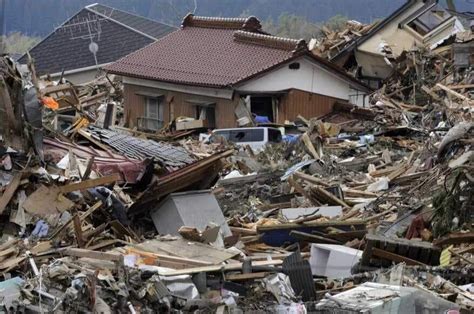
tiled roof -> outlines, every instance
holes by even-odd
[[[177,29],[176,27],[161,23],[150,19],[113,8],[99,4],[95,4],[87,7],[89,9],[104,15],[112,19],[133,29],[148,35],[156,39],[158,39],[171,32]]]
[[[324,60],[313,56],[308,50],[305,41],[277,37],[268,35],[262,31],[260,23],[255,17],[243,18],[221,18],[197,17],[190,14],[184,18],[181,29],[167,35],[154,43],[123,58],[105,68],[108,72],[126,76],[181,84],[214,87],[229,87],[291,60],[302,55],[307,55],[344,78],[352,81],[356,81],[338,68]]]
[[[153,42],[158,38],[172,32],[175,28],[131,14],[100,5],[93,5],[85,8],[72,17],[29,51],[35,62],[36,71],[41,75],[55,73],[94,66],[95,62],[93,54],[89,51],[90,35],[87,20],[94,36],[93,40],[100,46],[97,55],[98,64],[110,63]],[[19,59],[19,63],[26,63],[27,59],[25,54]]]

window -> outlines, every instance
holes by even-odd
[[[430,9],[426,11],[417,17],[408,24],[409,27],[416,31],[420,35],[424,36],[436,28],[452,16],[439,5],[435,5]]]
[[[164,116],[163,111],[164,107],[163,102],[163,97],[145,97],[145,116],[143,120],[143,128],[150,130],[156,130],[160,129],[163,125],[163,118]]]
[[[232,130],[230,133],[229,140],[233,142],[259,142],[264,141],[264,129],[245,129],[241,130]]]
[[[268,129],[268,141],[274,143],[278,143],[282,141],[282,135],[280,130],[274,129]]]

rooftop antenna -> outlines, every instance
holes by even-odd
[[[87,17],[78,17],[69,21],[64,25],[57,28],[57,31],[62,32],[68,32],[70,35],[70,40],[76,40],[80,39],[88,41],[88,49],[93,55],[96,68],[98,68],[99,62],[98,64],[97,54],[99,50],[99,43],[101,39],[102,29],[101,22],[108,22],[109,19],[113,12],[113,9],[108,16],[103,17],[95,14],[88,14]]]

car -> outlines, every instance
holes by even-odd
[[[264,146],[268,143],[278,143],[282,141],[282,134],[280,130],[276,128],[268,127],[249,127],[247,128],[237,128],[219,129],[215,129],[209,139],[210,142],[214,142],[218,135],[222,137],[229,141],[241,146],[249,145],[253,150],[262,150]]]

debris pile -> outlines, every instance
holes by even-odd
[[[377,25],[378,22],[374,22],[370,24],[363,24],[354,20],[347,21],[344,29],[340,31],[335,31],[331,30],[325,26],[322,27],[322,38],[312,39],[309,44],[310,49],[314,54],[327,59],[330,59],[343,49],[355,39],[361,37],[366,34]]]
[[[224,142],[206,144],[198,141],[192,132],[173,131],[169,125],[156,134],[129,129],[121,124],[121,83],[105,75],[81,87],[63,81],[38,80],[32,63],[26,75],[7,56],[0,59],[0,261],[0,309],[6,312],[220,312],[231,311],[286,312],[385,311],[389,307],[395,312],[450,311],[473,312],[474,302],[472,293],[474,188],[473,111],[474,76],[470,68],[458,67],[446,48],[440,53],[419,48],[393,61],[397,70],[371,97],[371,107],[363,108],[345,103],[335,103],[332,113],[319,117],[300,117],[290,126],[294,133],[281,143],[267,145],[262,152]],[[330,35],[322,45],[324,54],[347,41],[345,36],[359,36],[369,28],[350,22],[350,31]]]

